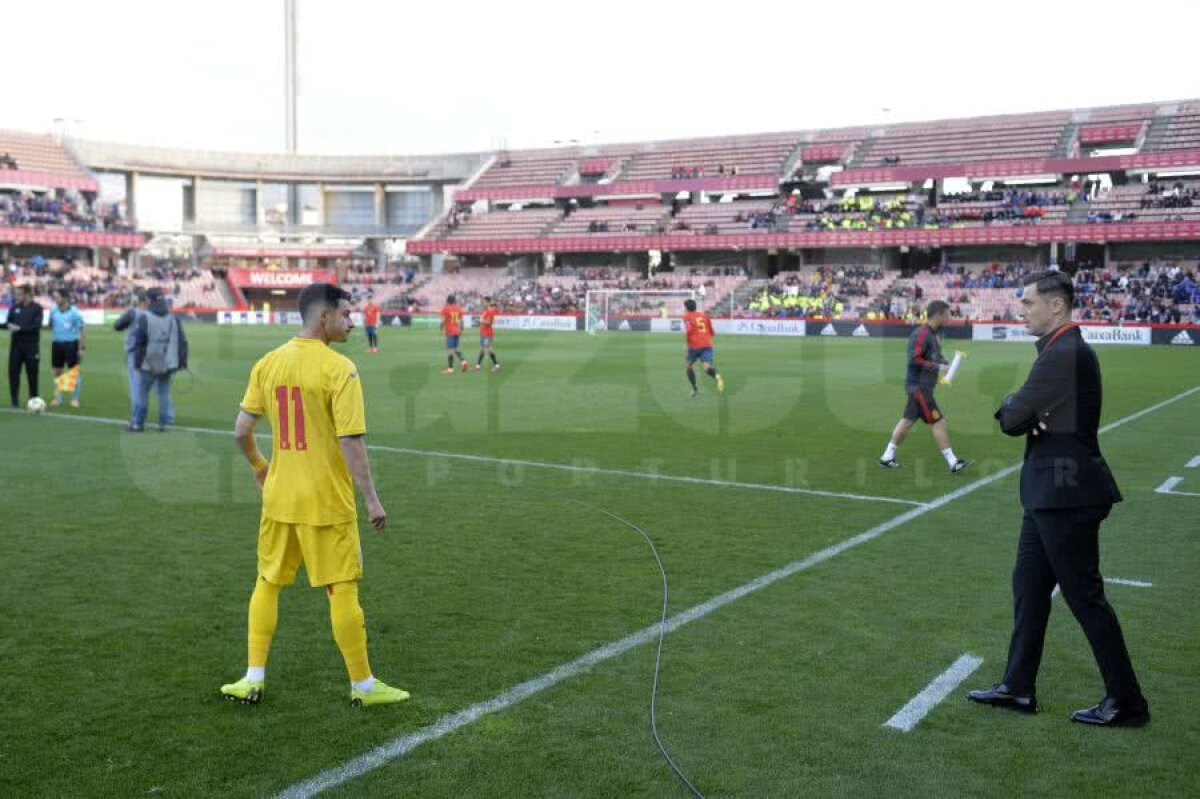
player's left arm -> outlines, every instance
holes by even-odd
[[[259,418],[265,411],[263,396],[259,383],[259,367],[257,363],[253,370],[236,419],[234,434],[239,446],[254,472],[256,484],[262,489],[271,463],[262,455],[258,448],[254,430]]]
[[[79,349],[81,353],[86,350],[86,326],[82,314],[77,311],[76,312],[78,316],[79,332]]]
[[[235,423],[234,436],[254,473],[256,485],[262,490],[269,468],[269,462],[262,454],[258,448],[254,430],[259,417],[242,409],[239,413]]]

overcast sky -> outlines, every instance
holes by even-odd
[[[1179,33],[1196,31],[1200,4],[1143,0],[1106,13],[1103,2],[856,2],[810,0],[702,3],[607,0],[603,2],[528,2],[299,0],[300,150],[324,153],[425,153],[540,146],[571,139],[589,143],[836,126],[1200,97],[1200,57]],[[60,1],[4,3],[0,15],[6,71],[0,127],[45,131],[60,117],[81,137],[207,149],[283,150],[283,0],[211,0],[190,3],[123,0]]]

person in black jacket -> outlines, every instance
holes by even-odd
[[[995,415],[1004,434],[1027,436],[1019,495],[1024,513],[1013,574],[1014,626],[1003,681],[988,689],[969,692],[970,700],[1030,713],[1036,711],[1035,686],[1055,584],[1060,586],[1064,599],[1086,635],[1103,678],[1107,695],[1098,705],[1072,713],[1071,720],[1092,725],[1141,726],[1150,720],[1148,705],[1140,689],[1115,612],[1106,599],[1099,564],[1099,526],[1122,496],[1097,443],[1102,400],[1101,374],[1098,359],[1071,318],[1074,291],[1070,277],[1058,272],[1046,272],[1026,278],[1022,301],[1027,328],[1038,337],[1038,355],[1026,381],[1018,392],[1007,397]]]
[[[26,373],[30,398],[38,396],[40,356],[40,334],[43,323],[43,308],[34,300],[32,287],[26,285],[18,289],[19,301],[9,309],[6,324],[11,333],[9,364],[9,383],[12,407],[19,408],[20,373],[23,366]]]

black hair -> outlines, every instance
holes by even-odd
[[[690,312],[696,311],[697,305],[694,299],[687,299],[684,303],[684,308]]]
[[[933,300],[928,305],[926,309],[927,318],[942,314],[948,311],[950,307],[946,301],[940,300]]]
[[[456,301],[456,296],[453,294],[451,294],[447,296],[447,301],[446,299],[447,304],[454,304]]]
[[[1074,303],[1074,287],[1072,279],[1063,272],[1055,270],[1049,270],[1043,272],[1030,275],[1023,280],[1023,285],[1027,286],[1035,284],[1039,295],[1058,296],[1063,297],[1069,309]]]
[[[327,283],[314,283],[307,286],[299,293],[299,308],[302,319],[305,323],[309,322],[313,312],[325,307],[336,307],[339,302],[343,300],[349,301],[353,298],[347,291],[333,284]]]

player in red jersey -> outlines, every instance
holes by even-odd
[[[491,347],[494,336],[494,320],[498,312],[491,297],[483,297],[485,308],[480,317],[479,327],[480,343],[480,350],[475,367],[479,371],[485,355],[490,356],[493,363],[491,371],[500,371],[500,364]]]
[[[378,327],[380,316],[380,307],[371,300],[369,300],[363,311],[364,317],[364,325],[368,343],[368,353],[378,353]]]
[[[699,396],[694,365],[698,359],[704,363],[705,373],[715,380],[718,393],[724,393],[724,381],[715,368],[712,343],[715,332],[711,320],[706,313],[698,311],[696,301],[689,299],[685,301],[686,312],[683,319],[685,325],[687,346],[685,367],[687,376],[692,388],[692,397]]]
[[[459,338],[461,333],[462,317],[462,310],[456,303],[456,296],[452,294],[447,297],[447,301],[441,312],[441,318],[440,329],[444,332],[446,344],[448,367],[441,372],[445,374],[454,373],[454,357],[459,359],[462,371],[466,372],[470,367],[459,349]]]

